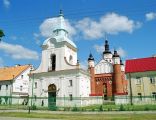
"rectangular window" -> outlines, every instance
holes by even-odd
[[[140,84],[139,85],[141,84],[141,78],[140,77],[136,77],[136,84]]]
[[[69,86],[72,86],[72,80],[69,80]]]
[[[23,89],[23,86],[20,86],[20,91],[24,90]]]
[[[6,90],[8,90],[8,85],[6,85]]]
[[[0,91],[1,89],[1,84],[0,86]]]
[[[35,82],[35,88],[37,88],[37,82]]]
[[[23,75],[21,75],[21,79],[23,79]]]
[[[138,93],[138,97],[141,102],[142,100],[142,94],[140,93]]]
[[[156,92],[152,92],[152,99],[155,100],[156,100]]]
[[[150,82],[151,84],[155,84],[155,78],[151,77],[150,78]]]
[[[69,98],[71,102],[73,99],[72,94],[69,94]]]

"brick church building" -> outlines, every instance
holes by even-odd
[[[103,57],[95,66],[95,63],[93,55],[90,53],[88,60],[88,69],[90,73],[91,77],[91,92],[90,96],[103,96],[104,98],[104,100],[112,99],[112,97],[116,96],[127,95],[127,82],[125,78],[125,71],[124,69],[125,67],[119,55],[115,49],[113,55],[109,49],[109,44],[107,39],[105,42],[105,49],[103,53]]]

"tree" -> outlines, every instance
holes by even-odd
[[[3,30],[0,29],[0,42],[1,40],[1,39],[4,35],[5,37]]]

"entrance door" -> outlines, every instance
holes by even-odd
[[[48,87],[48,108],[51,110],[56,110],[56,86],[54,84],[50,84]]]

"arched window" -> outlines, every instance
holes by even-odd
[[[56,65],[56,55],[54,54],[52,54],[50,58],[51,60],[51,70],[54,71],[55,71]]]
[[[73,62],[73,58],[70,54],[69,59],[69,63],[72,64]]]

